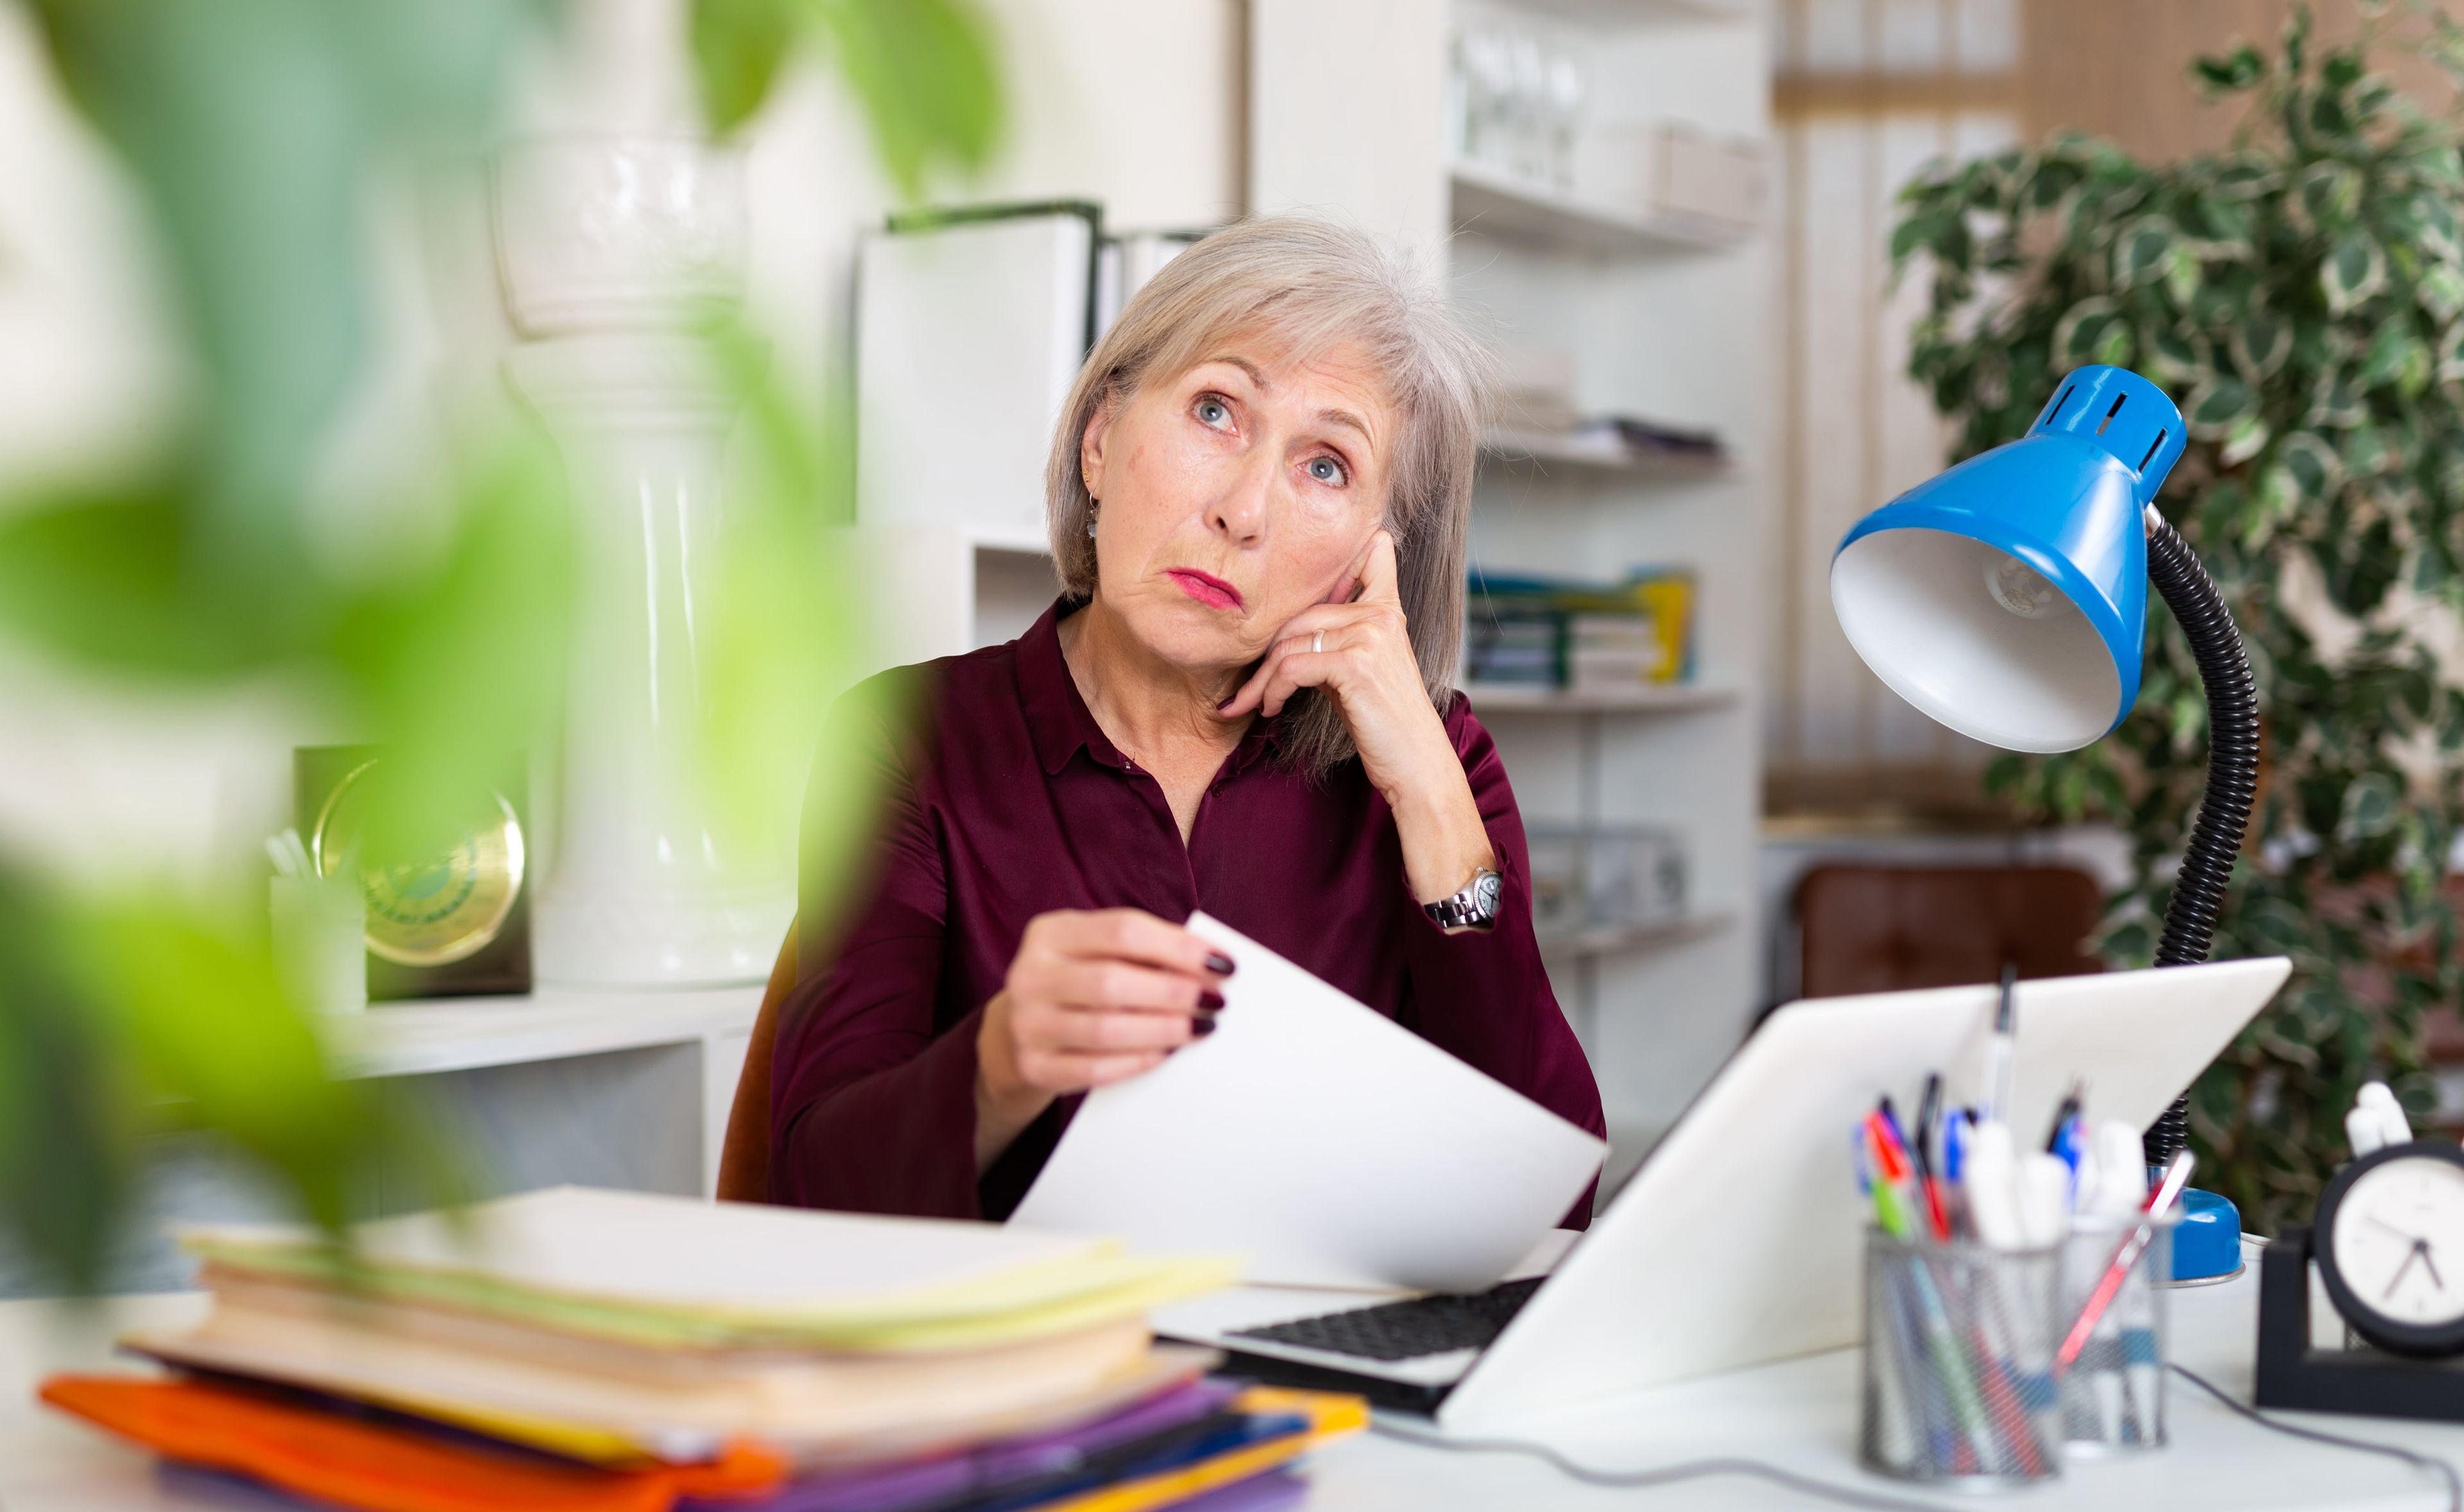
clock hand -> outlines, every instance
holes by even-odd
[[[2365,1215],[2368,1221],[2411,1243],[2417,1244],[2423,1241],[2420,1237],[2400,1229],[2374,1214]]]
[[[2390,1280],[2383,1296],[2383,1300],[2391,1299],[2396,1289],[2415,1260],[2423,1258],[2425,1246],[2417,1238],[2402,1265]]]
[[[2431,1256],[2431,1246],[2426,1239],[2417,1241],[2421,1258],[2434,1284],[2440,1291],[2444,1291],[2444,1282]]]

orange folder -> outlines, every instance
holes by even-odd
[[[42,1385],[41,1399],[177,1461],[245,1475],[282,1489],[369,1512],[668,1512],[678,1497],[757,1497],[778,1489],[788,1468],[781,1457],[751,1443],[731,1444],[714,1463],[618,1469],[567,1465],[342,1417],[259,1394],[184,1380],[60,1374]]]

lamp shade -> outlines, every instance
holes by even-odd
[[[1836,551],[1830,577],[1835,614],[1853,647],[1888,687],[1930,717],[1979,741],[2016,751],[2050,753],[2084,747],[2118,725],[2135,702],[2140,681],[2147,580],[2144,512],[2185,445],[2181,413],[2153,383],[2121,368],[2094,364],[2068,375],[2024,436],[1948,470],[1857,521]]]

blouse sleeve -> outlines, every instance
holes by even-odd
[[[1416,910],[1405,926],[1404,953],[1410,987],[1403,1021],[1435,1044],[1594,1134],[1606,1132],[1600,1097],[1584,1051],[1553,997],[1534,935],[1527,844],[1516,801],[1492,738],[1459,695],[1445,720],[1498,860],[1504,888],[1500,915],[1493,929],[1448,933]],[[1562,1223],[1569,1228],[1587,1227],[1596,1187],[1585,1192]]]
[[[850,694],[834,712],[807,797],[800,905],[800,980],[782,1004],[773,1066],[771,1194],[774,1200],[801,1206],[932,1216],[976,1217],[979,1209],[973,1148],[976,1014],[936,1035],[934,1020],[943,953],[946,892],[938,820],[925,800],[912,756],[900,750],[887,711],[898,690],[867,684],[870,698]],[[830,864],[845,847],[827,844],[824,829],[869,779],[878,804],[878,826],[848,866]],[[869,887],[849,897],[830,885],[834,877],[867,878]]]

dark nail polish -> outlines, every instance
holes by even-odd
[[[1211,1013],[1222,1009],[1225,1003],[1224,997],[1220,994],[1210,990],[1201,992],[1198,1007],[1202,1011]]]
[[[1216,707],[1216,712],[1221,713],[1226,712],[1239,696],[1235,694],[1220,702]]]
[[[1229,976],[1235,971],[1235,962],[1227,955],[1218,953],[1208,954],[1205,963],[1208,970],[1219,976]]]
[[[1200,1016],[1192,1020],[1192,1035],[1200,1038],[1213,1034],[1218,1026],[1216,1020],[1210,1017]]]

